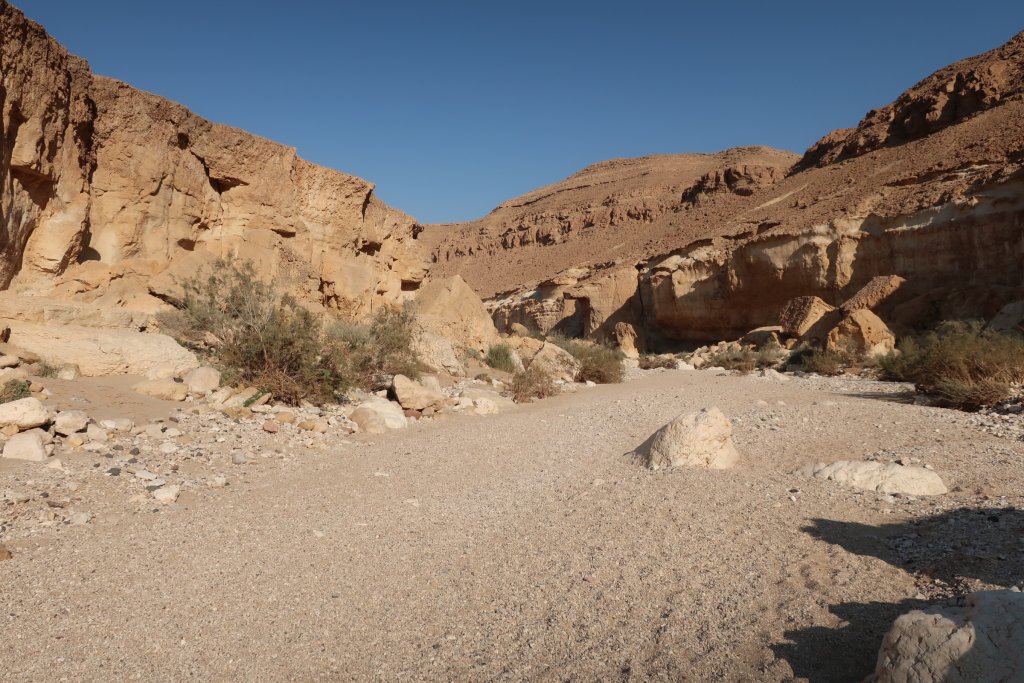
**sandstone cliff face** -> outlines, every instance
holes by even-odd
[[[3,90],[4,241],[0,263],[0,286],[28,294],[154,311],[174,294],[176,279],[191,276],[218,258],[255,260],[262,276],[276,279],[308,303],[358,318],[380,303],[398,301],[418,287],[425,274],[426,258],[415,238],[420,229],[412,218],[377,201],[370,182],[300,160],[295,150],[201,118],[181,106],[114,80],[92,75],[84,62],[70,56],[39,27],[4,2],[1,6]]]

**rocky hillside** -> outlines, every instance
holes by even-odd
[[[380,301],[396,301],[418,287],[425,274],[425,257],[416,240],[420,228],[412,218],[383,204],[373,195],[373,183],[306,162],[291,148],[201,118],[181,106],[114,80],[93,75],[85,62],[73,56],[10,4],[0,1],[3,148],[0,157],[2,217],[0,224],[0,286],[21,294],[84,302],[84,316],[96,304],[152,311],[174,294],[176,280],[221,257],[254,259],[266,276],[277,278],[308,303],[359,317]]]
[[[794,297],[814,295],[837,306],[876,276],[898,275],[906,281],[880,310],[895,329],[925,326],[944,318],[989,318],[1009,303],[1024,298],[1024,79],[1024,33],[994,51],[948,66],[911,89],[892,104],[869,114],[855,130],[833,132],[811,148],[787,174],[783,169],[796,158],[767,150],[735,150],[702,159],[717,164],[671,186],[639,173],[626,180],[611,178],[597,190],[613,205],[619,196],[660,196],[660,208],[620,229],[621,222],[573,221],[581,204],[569,193],[531,193],[547,202],[542,213],[525,212],[522,199],[507,203],[482,220],[448,229],[435,251],[436,269],[461,271],[485,295],[510,289],[491,303],[499,328],[517,322],[540,329],[607,337],[616,322],[630,322],[654,339],[699,340],[734,338],[755,327],[775,324],[784,305]],[[548,235],[553,219],[572,225],[555,239],[533,241],[529,249],[517,249],[523,235]],[[610,162],[611,168],[650,165],[648,160]],[[578,268],[570,269],[568,253],[579,253]],[[522,273],[520,287],[513,289],[514,272]],[[452,245],[469,244],[461,253]]]
[[[468,223],[426,226],[423,242],[433,248],[433,272],[446,275],[459,273],[484,297],[542,281],[568,268],[592,265],[610,260],[631,261],[680,245],[681,234],[692,240],[704,233],[687,231],[698,224],[686,218],[690,209],[703,216],[712,197],[729,204],[728,199],[749,196],[758,188],[781,179],[798,157],[791,153],[764,147],[745,147],[714,154],[657,155],[633,159],[617,159],[594,164],[562,181],[500,204],[486,217]]]

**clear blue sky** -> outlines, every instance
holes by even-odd
[[[1024,28],[1024,3],[1020,1],[844,2],[677,2],[372,0],[347,1],[179,0],[158,3],[136,0],[17,0],[13,3],[101,73],[180,102],[202,115],[296,147],[303,158],[370,179],[382,199],[428,223],[482,216],[501,201],[563,177],[588,164],[608,158],[661,153],[714,151],[739,145],[764,144],[800,152],[830,129],[854,125],[867,110],[887,103],[907,87],[947,63],[997,46]]]

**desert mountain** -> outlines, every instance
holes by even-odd
[[[1024,33],[999,48],[944,68],[907,91],[891,105],[869,113],[856,129],[832,132],[800,158],[764,148],[745,148],[708,156],[658,157],[600,163],[560,183],[501,205],[487,217],[467,224],[429,227],[437,273],[459,272],[485,296],[504,292],[492,305],[499,328],[517,322],[534,328],[595,336],[609,335],[615,322],[630,322],[653,338],[686,340],[734,338],[753,328],[775,323],[783,306],[793,297],[815,295],[836,306],[876,276],[899,275],[907,281],[885,304],[886,319],[897,328],[925,326],[943,318],[989,318],[1007,303],[1024,297],[1024,174]]]

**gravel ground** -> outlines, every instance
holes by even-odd
[[[255,424],[180,415],[178,453],[141,452],[155,474],[189,479],[177,504],[160,506],[137,494],[142,483],[106,474],[116,454],[81,453],[58,472],[30,462],[0,470],[0,491],[28,490],[30,501],[0,501],[5,543],[14,556],[0,565],[4,609],[0,677],[5,680],[663,680],[858,681],[871,670],[882,634],[896,615],[916,606],[957,599],[977,588],[1018,586],[1024,578],[1024,516],[1020,511],[1024,467],[1021,415],[971,415],[909,403],[900,385],[841,379],[797,378],[784,382],[705,371],[639,372],[626,384],[590,388],[486,417],[456,417],[378,436],[258,434]],[[715,404],[732,418],[743,464],[734,470],[648,472],[627,454],[671,417]],[[943,477],[951,493],[935,498],[883,496],[791,474],[805,463],[867,457],[930,465]],[[54,519],[39,519],[42,491],[67,500]],[[92,520],[81,526],[62,522],[70,508],[89,508]],[[239,466],[231,457],[238,449],[255,455]],[[229,485],[206,485],[220,475]]]

